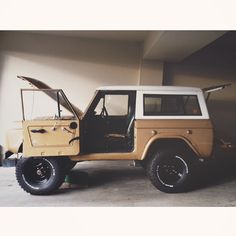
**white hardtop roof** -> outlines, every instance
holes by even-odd
[[[195,87],[191,87],[173,86],[105,86],[97,88],[97,90],[126,90],[143,91],[176,91],[180,92],[181,91],[195,92],[199,92],[203,91],[199,88]]]

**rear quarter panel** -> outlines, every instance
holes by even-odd
[[[135,125],[136,129],[137,142],[136,144],[139,150],[138,151],[140,154],[142,160],[145,156],[145,153],[153,141],[164,138],[179,138],[185,141],[198,156],[203,158],[211,156],[213,145],[213,130],[212,123],[210,119],[204,120],[194,120],[137,120]]]

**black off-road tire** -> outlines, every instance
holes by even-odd
[[[60,187],[64,180],[65,174],[61,167],[57,158],[42,158],[32,157],[30,158],[22,158],[17,162],[16,169],[16,178],[18,182],[22,189],[29,193],[33,195],[49,195],[53,193]]]
[[[154,151],[150,157],[147,162],[146,168],[146,172],[153,185],[159,190],[166,193],[174,193],[185,192],[189,190],[191,185],[191,181],[193,176],[193,156],[191,152],[186,150],[182,150],[178,148],[174,147],[174,148],[168,147],[170,148],[164,147],[166,148],[158,148],[158,150]]]

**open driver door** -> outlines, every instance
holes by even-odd
[[[80,151],[80,122],[79,115],[74,108],[74,106],[70,103],[62,90],[47,88],[41,88],[39,85],[38,89],[22,89],[21,92],[22,107],[23,119],[22,123],[24,136],[23,147],[23,157],[42,156],[69,156],[78,155]],[[36,82],[38,81],[30,78],[30,80]],[[26,76],[23,80],[28,80]]]

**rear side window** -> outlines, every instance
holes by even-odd
[[[201,114],[200,106],[199,105],[197,95],[164,95],[148,94],[144,94],[143,104],[144,108],[143,110],[144,112],[144,116],[196,116],[200,116]]]

